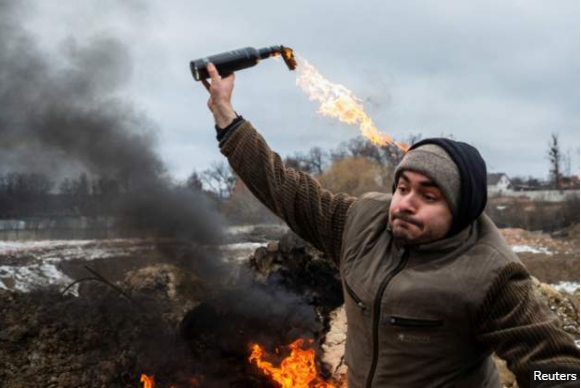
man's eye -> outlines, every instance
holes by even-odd
[[[398,186],[398,191],[403,192],[404,192],[408,189],[404,186]]]
[[[437,199],[437,197],[431,194],[425,194],[424,197],[426,201],[431,202],[435,202]]]

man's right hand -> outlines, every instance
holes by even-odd
[[[224,78],[220,76],[214,64],[208,63],[206,67],[211,80],[211,84],[207,79],[202,79],[202,82],[210,94],[210,97],[208,101],[208,107],[214,116],[215,122],[218,127],[223,128],[227,127],[237,116],[231,104],[231,98],[234,86],[234,73]]]

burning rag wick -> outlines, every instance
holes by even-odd
[[[394,144],[405,152],[409,149],[409,145],[395,141],[388,135],[381,133],[370,118],[366,114],[360,99],[355,96],[352,91],[339,84],[335,84],[326,79],[316,68],[304,59],[295,55],[298,65],[296,69],[296,73],[297,77],[296,82],[299,87],[308,94],[310,99],[320,103],[319,113],[336,118],[343,122],[351,125],[355,124],[358,125],[362,135],[378,146],[384,146],[390,143]]]

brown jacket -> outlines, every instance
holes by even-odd
[[[498,375],[490,356],[493,350],[505,360],[523,388],[529,386],[529,367],[531,363],[566,364],[579,364],[579,351],[570,336],[558,328],[555,316],[535,297],[528,272],[504,241],[494,224],[484,215],[458,235],[410,249],[396,246],[388,227],[389,194],[372,193],[356,198],[343,194],[333,194],[321,188],[317,181],[307,174],[286,168],[277,154],[272,152],[264,140],[247,121],[239,126],[220,142],[221,150],[239,176],[258,199],[283,220],[300,236],[325,253],[339,264],[344,288],[348,327],[346,351],[346,362],[349,367],[349,387],[499,387]]]

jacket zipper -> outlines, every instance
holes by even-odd
[[[374,301],[373,320],[373,330],[372,334],[373,342],[373,353],[371,366],[368,375],[366,383],[366,388],[371,388],[378,361],[378,354],[379,340],[378,335],[380,319],[381,305],[381,300],[386,288],[391,281],[406,265],[409,257],[409,250],[406,248],[397,267],[390,273],[385,278],[380,285]]]
[[[419,319],[407,318],[392,316],[387,320],[391,325],[403,327],[423,327],[427,328],[432,327],[438,327],[443,326],[443,320],[435,320]]]
[[[365,304],[355,293],[351,288],[345,280],[344,285],[345,283],[345,288],[347,291],[347,292],[360,308],[364,311],[368,310],[367,309],[367,307]]]

